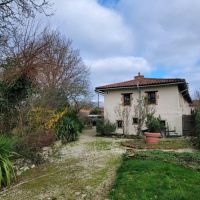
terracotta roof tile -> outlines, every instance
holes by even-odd
[[[113,88],[130,87],[139,85],[141,86],[156,85],[165,84],[176,83],[185,82],[185,79],[166,79],[150,78],[145,78],[142,76],[137,76],[132,80],[131,80],[123,82],[116,83],[102,86],[96,88],[96,90],[106,89]]]
[[[176,79],[168,78],[145,78],[142,74],[141,76],[139,72],[138,76],[135,76],[133,80],[131,80],[123,82],[115,83],[98,87],[95,88],[95,91],[104,93],[105,91],[110,89],[125,88],[141,86],[145,87],[146,86],[160,85],[177,84],[179,88],[179,90],[187,101],[191,103],[192,101],[192,100],[189,94],[188,87],[188,86],[185,79],[181,79],[175,78]]]

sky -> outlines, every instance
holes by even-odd
[[[199,81],[200,77],[200,0],[58,0],[54,1],[54,14],[49,20],[50,24],[68,38],[72,39],[74,47],[80,50],[80,54],[84,61],[90,68],[92,89],[101,85],[133,79],[136,74],[140,71],[145,77],[166,78],[185,78],[189,84],[191,95],[193,95],[195,90],[200,89]]]

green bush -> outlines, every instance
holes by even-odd
[[[103,136],[108,135],[114,132],[115,132],[116,128],[116,125],[107,120],[98,120],[96,124],[96,130],[98,134],[99,135]]]
[[[154,117],[154,116],[153,114],[149,114],[148,116],[147,114],[146,126],[148,130],[148,131],[153,133],[154,132],[160,132],[162,128],[161,122],[160,118]]]
[[[11,161],[11,157],[12,157],[14,153],[15,141],[12,139],[8,137],[4,136],[0,136],[0,186],[7,186],[11,184],[11,181],[15,179],[15,171],[14,173],[13,165]]]
[[[5,132],[10,132],[14,127],[15,129],[17,122],[18,124],[18,118],[20,114],[19,111],[19,106],[22,106],[21,102],[23,102],[23,106],[29,94],[33,92],[32,88],[32,84],[29,79],[24,76],[25,75],[19,75],[21,76],[16,76],[16,78],[13,77],[12,79],[6,81],[2,79],[0,81],[0,106],[1,110],[0,114],[1,124],[0,131]],[[0,66],[5,69],[5,74],[7,73],[6,68],[10,66],[7,65]]]
[[[79,133],[81,133],[83,128],[83,125],[78,118],[75,111],[69,111],[68,113],[64,114],[65,115],[61,118],[59,120],[56,124],[55,127],[58,139],[60,139],[64,142],[69,142],[74,141],[78,139]]]
[[[197,109],[195,115],[195,134],[197,137],[197,145],[200,149],[200,109]]]

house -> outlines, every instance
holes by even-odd
[[[141,106],[141,101],[144,99],[146,103],[145,104],[154,111],[156,116],[161,118],[162,122],[166,126],[168,130],[175,133],[179,135],[184,135],[184,131],[186,131],[184,123],[184,116],[191,116],[191,108],[190,106],[192,102],[188,89],[188,86],[185,79],[174,79],[146,78],[138,73],[133,80],[117,83],[106,85],[99,87],[95,88],[96,92],[104,95],[104,118],[108,120],[113,123],[116,123],[117,128],[116,131],[117,134],[126,134],[135,135],[137,130],[138,122],[139,118],[138,113],[138,105]],[[126,130],[124,130],[125,124],[126,126]],[[142,129],[145,129],[144,125]]]
[[[80,108],[79,115],[84,117],[88,117],[88,116],[90,113],[92,109],[90,108],[82,108],[81,110]]]

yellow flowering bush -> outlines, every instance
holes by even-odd
[[[47,120],[49,121],[45,123],[45,128],[50,129],[52,129],[58,121],[60,119],[64,116],[64,114],[68,113],[67,112],[67,108],[64,109],[64,110],[53,115],[50,120]]]
[[[30,127],[33,129],[35,129],[39,128],[44,127],[47,122],[51,119],[54,114],[54,111],[49,109],[47,109],[43,107],[36,107],[32,109],[31,109],[28,114],[29,122]]]

